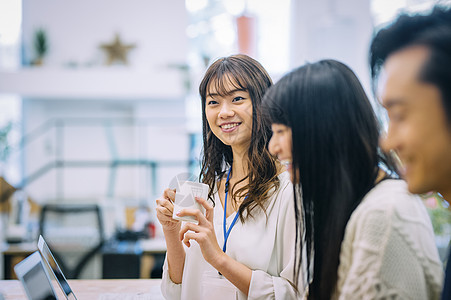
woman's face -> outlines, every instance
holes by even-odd
[[[268,148],[271,154],[277,157],[280,162],[286,167],[290,174],[291,179],[292,183],[294,179],[293,173],[292,162],[292,132],[290,127],[280,124],[272,124],[272,132],[273,132]]]
[[[224,96],[220,96],[214,83],[210,84],[207,92],[206,99],[205,113],[209,125],[214,135],[222,141],[226,145],[230,146],[236,150],[247,150],[250,144],[252,133],[252,101],[247,90],[239,90],[231,82],[225,82],[224,86],[227,92]]]

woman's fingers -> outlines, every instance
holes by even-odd
[[[182,209],[178,214],[177,212],[177,216],[182,217],[187,216],[191,216],[197,219],[199,223],[199,225],[201,225],[205,224],[207,220],[205,216],[199,209],[187,208],[186,209]]]
[[[172,216],[172,215],[168,209],[164,207],[158,206],[160,207],[156,207],[157,216],[159,219],[163,219],[168,220],[173,217]]]
[[[206,212],[206,218],[209,222],[213,222],[213,207],[209,202],[204,199],[200,197],[195,197],[195,200],[205,208]]]
[[[208,203],[205,199],[199,197],[195,197],[195,200],[204,207],[206,212],[205,216],[199,209],[184,209],[180,211],[177,215],[177,216],[182,217],[187,216],[191,216],[195,217],[198,221],[200,225],[206,224],[206,220],[207,221],[211,223],[213,222],[213,206]]]
[[[157,210],[160,209],[160,211],[166,215],[168,215],[172,216],[173,210],[173,204],[169,200],[160,198],[156,200],[157,208]]]
[[[196,232],[200,232],[201,231],[201,227],[198,225],[193,223],[187,222],[180,231],[179,236],[180,240],[183,240],[186,233],[188,233],[188,231]]]
[[[198,209],[183,209],[176,215],[181,217],[186,216],[193,216],[198,220],[198,224],[192,223],[186,223],[180,231],[179,233],[179,237],[183,244],[190,248],[190,240],[195,240],[199,245],[203,255],[207,262],[214,261],[218,254],[222,252],[217,242],[213,224],[213,206],[211,205],[204,199],[196,197],[196,201],[206,210],[206,216]]]
[[[191,232],[187,232],[182,240],[182,243],[186,245],[188,247],[190,247],[190,240],[193,239],[195,240],[195,233]]]
[[[180,230],[181,222],[172,218],[174,206],[171,197],[175,196],[175,191],[167,189],[163,192],[163,197],[156,199],[156,215],[159,222],[161,224],[166,238],[167,234],[169,234],[176,238]]]
[[[185,214],[189,213],[194,214],[203,221],[200,221],[199,224],[192,223],[188,223],[181,229],[179,233],[179,237],[183,244],[190,248],[191,245],[190,240],[195,240],[200,247],[203,256],[207,262],[211,263],[218,260],[218,256],[223,254],[222,250],[218,244],[215,233],[213,224],[207,220],[198,209],[196,213],[192,210],[185,209],[184,212]]]
[[[163,194],[163,197],[166,199],[171,200],[169,201],[173,202],[175,201],[175,197],[176,191],[175,189],[168,189],[170,188],[166,189],[165,190]]]
[[[207,242],[208,242],[208,232],[200,226],[199,226],[195,224],[191,223],[186,225],[180,232],[180,240],[188,247],[190,247],[190,241],[191,239],[196,241],[201,247],[201,248],[205,247]]]
[[[166,199],[167,198],[160,198],[156,200],[156,215],[158,220],[163,227],[163,229],[169,230],[172,229],[177,230],[177,234],[178,234],[180,227],[180,223],[179,221],[172,218],[173,214],[173,205],[171,201]]]

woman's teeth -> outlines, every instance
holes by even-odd
[[[221,128],[226,129],[230,129],[239,125],[239,123],[235,123],[231,124],[226,124],[221,126]]]

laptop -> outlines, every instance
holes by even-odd
[[[71,288],[68,283],[64,275],[49,248],[42,235],[40,235],[38,241],[38,249],[41,255],[45,262],[52,272],[57,282],[63,293],[68,300],[77,300],[77,299]]]
[[[42,259],[39,251],[36,251],[23,260],[14,267],[15,272],[17,276],[21,282],[24,288],[27,295],[28,299],[33,300],[51,300],[57,299],[56,294],[50,281],[49,276],[45,267],[44,267]]]
[[[67,300],[77,300],[77,299],[66,279],[43,237],[40,234],[38,242],[38,250],[26,258],[14,267],[15,272],[18,278],[21,282],[26,292],[29,300],[41,300],[58,299],[56,295],[55,291],[51,282],[51,277],[55,278],[63,294]],[[51,276],[47,270],[50,270],[53,276]]]
[[[15,272],[18,278],[21,282],[25,290],[29,300],[57,300],[58,298],[51,282],[51,277],[56,279],[59,287],[67,300],[78,300],[53,255],[41,234],[38,240],[38,250],[26,258],[14,267]],[[118,294],[110,293],[99,294],[99,299],[104,300],[126,299],[135,300],[146,300],[150,299],[150,294],[143,294],[137,295],[133,293],[122,293]],[[47,269],[51,270],[52,276],[48,273]],[[44,267],[45,264],[48,268]]]

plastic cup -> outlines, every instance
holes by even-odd
[[[200,210],[205,215],[205,208],[195,200],[195,197],[206,199],[208,195],[209,186],[207,184],[189,181],[179,183],[179,189],[176,190],[173,213],[173,219],[196,223],[199,221],[193,216],[186,216],[180,217],[175,215],[183,209],[196,209]]]

